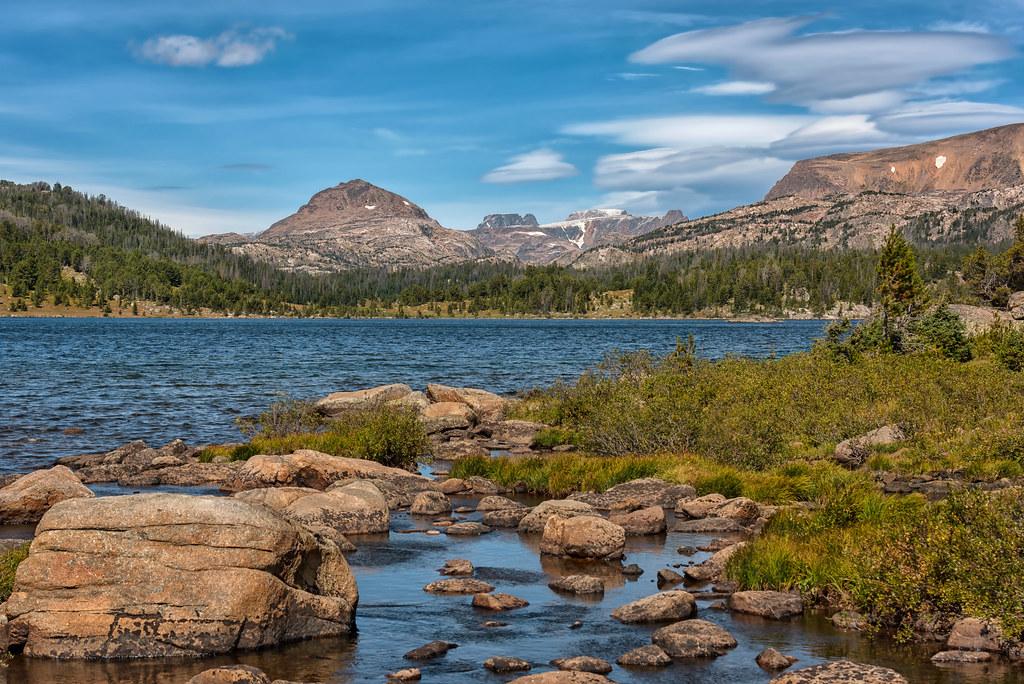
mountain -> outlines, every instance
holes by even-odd
[[[253,238],[231,242],[223,236],[208,236],[205,240],[230,245],[233,251],[274,264],[284,270],[317,273],[333,272],[365,267],[423,267],[469,261],[489,256],[490,252],[472,235],[443,227],[420,207],[401,196],[357,178],[319,192],[293,214],[277,222]]]
[[[617,244],[661,227],[687,220],[681,212],[674,210],[662,217],[652,216],[633,216],[620,209],[593,209],[572,213],[563,221],[539,225],[533,214],[494,214],[486,216],[476,229],[469,232],[479,239],[480,243],[500,257],[517,260],[529,264],[570,263],[585,251],[602,245]]]
[[[925,143],[858,153],[840,154],[799,161],[768,193],[765,199],[771,200],[790,195],[808,198],[818,198],[839,194],[855,194],[867,191],[906,194],[919,194],[937,191],[978,191],[1024,184],[1024,124],[1014,124]]]

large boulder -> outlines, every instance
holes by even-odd
[[[958,650],[999,652],[1003,649],[1003,639],[1001,631],[996,625],[971,617],[958,619],[954,624],[946,643],[948,649]]]
[[[433,434],[450,430],[465,430],[476,423],[477,417],[472,409],[466,404],[459,402],[439,402],[427,406],[420,413],[420,420],[425,431],[429,434]]]
[[[675,506],[675,513],[678,518],[687,519],[700,519],[704,518],[714,509],[724,503],[727,499],[723,495],[716,493],[712,493],[693,499],[685,498],[678,500]]]
[[[697,610],[694,596],[688,592],[673,590],[658,593],[624,605],[614,610],[611,615],[616,620],[625,623],[672,622],[691,618],[696,614]]]
[[[735,612],[759,616],[771,619],[782,619],[803,614],[803,603],[800,594],[774,591],[740,591],[732,594],[729,598],[728,604],[730,609]]]
[[[745,526],[752,526],[761,516],[761,508],[757,503],[746,497],[738,497],[728,500],[715,507],[708,512],[708,516],[724,518],[734,520]]]
[[[288,641],[348,634],[353,627],[358,590],[345,558],[334,543],[321,539],[268,508],[232,498],[163,494],[67,500],[54,506],[40,521],[28,558],[18,567],[13,593],[2,609],[7,618],[11,644],[31,656],[94,659],[181,656],[191,657],[272,646]]]
[[[587,502],[599,510],[609,510],[631,508],[643,508],[655,506],[670,508],[676,505],[677,501],[694,497],[696,493],[692,486],[683,484],[675,484],[656,478],[642,478],[617,485],[601,493],[586,492],[572,495],[570,499]]]
[[[504,416],[508,401],[499,396],[484,390],[473,388],[458,388],[437,384],[428,384],[426,394],[432,401],[440,403],[461,403],[467,405],[480,420],[488,422],[500,421]]]
[[[410,512],[415,515],[437,515],[450,512],[452,508],[451,503],[447,496],[441,492],[437,491],[425,491],[417,494],[413,500],[411,505]]]
[[[660,534],[666,532],[666,518],[664,510],[660,505],[657,505],[627,513],[610,515],[610,521],[623,527],[628,536],[640,536]]]
[[[356,534],[375,534],[388,532],[390,524],[390,511],[387,501],[379,489],[372,482],[358,480],[346,483],[334,485],[326,491],[299,498],[283,509],[282,513],[287,517],[305,525],[314,526],[321,525],[335,530],[345,535]]]
[[[845,660],[840,660],[834,662],[813,666],[792,671],[773,678],[769,684],[908,684],[907,679],[894,670],[882,667],[857,663]]]
[[[248,459],[224,486],[229,492],[268,487],[307,487],[322,490],[338,481],[351,479],[382,480],[394,483],[409,491],[419,491],[437,488],[437,484],[429,479],[398,468],[389,467],[371,460],[336,456],[312,450],[301,449],[286,455],[255,455]]]
[[[540,553],[574,558],[593,559],[617,559],[623,556],[626,535],[622,527],[603,518],[595,516],[582,516],[563,518],[555,516],[549,519],[545,527],[540,545]]]
[[[872,448],[878,446],[884,446],[894,444],[905,439],[905,434],[898,425],[885,425],[862,435],[845,440],[839,443],[834,450],[833,459],[840,464],[849,468],[856,468],[863,464],[869,455]]]
[[[386,403],[399,401],[413,392],[412,388],[404,384],[390,384],[372,388],[352,391],[346,391],[333,393],[319,400],[316,405],[320,411],[329,416],[339,416],[347,411],[365,409]]]
[[[567,500],[549,500],[543,502],[532,509],[526,516],[522,518],[518,526],[518,532],[523,533],[534,534],[543,532],[549,519],[556,517],[565,519],[578,516],[588,515],[592,516],[596,513],[593,507],[583,502]]]
[[[711,658],[724,655],[729,650],[737,646],[737,642],[733,636],[723,628],[711,622],[699,619],[691,619],[678,622],[656,630],[652,636],[652,642],[663,649],[672,658]]]
[[[67,466],[57,465],[50,469],[36,471],[20,477],[0,490],[0,524],[26,524],[38,522],[52,506],[61,501],[77,498],[91,498],[95,496]]]

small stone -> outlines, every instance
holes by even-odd
[[[440,575],[453,576],[465,576],[472,575],[475,569],[472,563],[466,559],[451,559],[446,561],[444,565],[439,571]]]
[[[580,620],[576,620],[571,624],[569,628],[574,630],[582,628],[584,623]]]
[[[763,669],[770,671],[780,671],[787,668],[797,661],[797,658],[785,655],[774,648],[768,647],[763,650],[756,658],[757,664]]]
[[[404,658],[414,660],[423,660],[435,658],[446,654],[448,651],[458,647],[458,645],[454,643],[439,640],[435,640],[406,653]]]
[[[488,658],[484,663],[485,668],[497,673],[502,673],[526,671],[530,670],[532,666],[528,661],[519,658],[511,657],[499,657]]]
[[[453,536],[477,536],[491,532],[491,528],[478,522],[459,522],[446,528],[446,534]]]
[[[441,532],[435,529],[425,530],[424,534],[428,536],[440,536]]]
[[[640,566],[634,563],[623,566],[621,570],[622,574],[628,577],[638,577],[642,575],[644,571]]]
[[[467,506],[461,506],[454,509],[454,513],[465,514],[472,513],[475,509],[471,507]]]
[[[478,594],[490,592],[494,590],[494,586],[481,580],[469,578],[459,578],[455,579],[448,579],[435,581],[428,584],[424,587],[424,591],[429,593],[448,594]]]
[[[672,661],[670,656],[660,647],[656,645],[648,645],[631,650],[624,654],[617,659],[617,664],[627,667],[662,667],[670,665]]]
[[[508,623],[500,621],[486,621],[481,625],[486,628],[498,628],[502,627],[507,626]]]
[[[515,609],[525,607],[529,605],[527,601],[518,597],[504,593],[497,593],[493,594],[485,593],[478,593],[473,596],[472,605],[478,608],[495,611],[502,611]]]
[[[949,650],[939,652],[932,656],[931,661],[937,663],[974,663],[987,662],[992,659],[992,654],[985,651],[972,651]]]
[[[417,681],[421,680],[421,672],[419,668],[406,668],[387,674],[386,676],[387,680],[396,682]]]
[[[552,660],[550,664],[556,667],[560,670],[567,671],[585,672],[597,674],[607,674],[611,672],[613,668],[607,661],[599,658],[588,656],[576,656],[576,657],[556,659]]]
[[[691,556],[697,553],[698,549],[692,546],[681,546],[677,548],[677,553],[681,555]]]
[[[679,584],[684,581],[684,577],[681,575],[667,568],[661,568],[657,574],[657,583],[659,587]]]
[[[600,578],[586,575],[571,575],[555,579],[547,585],[554,590],[572,594],[583,595],[604,594],[604,583]]]

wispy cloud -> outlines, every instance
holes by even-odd
[[[765,95],[775,91],[776,87],[773,83],[768,82],[750,81],[727,81],[723,82],[694,88],[690,92],[708,95],[725,96]]]
[[[659,74],[640,72],[620,72],[609,75],[610,80],[638,81],[645,80],[652,78],[656,78]]]
[[[550,149],[543,148],[512,157],[507,164],[497,167],[482,177],[483,182],[500,184],[552,180],[564,178],[576,175],[579,171],[570,163],[565,161],[562,155]]]
[[[221,170],[243,172],[263,172],[271,170],[272,166],[264,163],[250,162],[237,162],[223,165],[219,167]]]
[[[136,50],[139,56],[148,61],[175,67],[203,67],[211,65],[228,68],[250,66],[260,62],[275,49],[280,41],[290,39],[292,35],[280,27],[264,27],[245,30],[228,30],[216,36],[205,38],[184,34],[157,36],[148,39]]]

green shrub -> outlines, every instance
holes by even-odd
[[[0,602],[5,601],[9,598],[12,592],[17,568],[20,563],[27,558],[29,549],[29,542],[0,554]]]
[[[574,433],[570,431],[558,428],[546,428],[538,432],[533,439],[531,443],[531,447],[537,449],[551,449],[557,446],[575,444],[578,442],[578,436]]]
[[[279,437],[299,433],[313,432],[327,425],[327,419],[320,411],[313,400],[293,399],[283,394],[280,399],[271,403],[267,410],[254,417],[237,418],[236,424],[246,436]]]
[[[737,474],[732,472],[726,472],[698,479],[693,485],[699,495],[704,495],[712,493],[718,493],[728,498],[734,498],[742,495],[743,489],[743,482]]]

